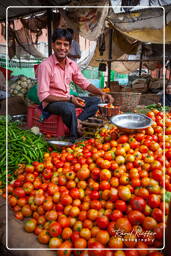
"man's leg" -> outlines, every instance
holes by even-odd
[[[86,104],[84,108],[82,113],[78,116],[78,119],[82,121],[86,120],[89,117],[94,116],[98,109],[98,105],[100,101],[100,98],[96,97],[92,96],[94,97],[79,97],[82,98],[84,101],[85,99],[85,104]]]
[[[49,111],[51,113],[56,114],[61,116],[63,121],[65,124],[70,130],[70,136],[73,140],[78,137],[77,128],[77,121],[75,109],[75,105],[69,102],[52,102],[54,103],[49,103],[45,110]]]

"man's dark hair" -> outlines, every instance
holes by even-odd
[[[73,35],[74,33],[73,29],[69,28],[66,29]]]
[[[68,40],[71,45],[72,40],[72,36],[71,32],[66,29],[63,29],[59,28],[55,30],[52,36],[52,40],[53,44],[57,39],[65,38],[67,42]]]

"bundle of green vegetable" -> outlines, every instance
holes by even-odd
[[[6,151],[8,154],[8,174],[10,174],[10,178],[8,179],[13,179],[14,177],[13,173],[16,168],[17,168],[19,163],[28,164],[32,163],[34,161],[40,161],[40,163],[43,159],[43,154],[46,150],[47,152],[48,144],[40,135],[36,135],[32,133],[32,132],[28,130],[24,130],[19,128],[17,123],[15,122],[8,122],[8,127],[6,131],[6,125],[5,120],[0,120],[0,181],[4,184],[5,182],[7,165],[6,167]],[[6,134],[7,136],[7,152],[6,149]]]
[[[165,193],[165,202],[166,202],[170,203],[171,199],[171,192],[167,191]]]
[[[151,109],[156,109],[160,111],[167,111],[165,112],[169,111],[170,108],[167,106],[162,106],[162,104],[160,103],[156,103],[158,104],[152,104],[144,107],[149,110],[149,109],[153,110]]]

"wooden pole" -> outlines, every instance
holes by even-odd
[[[52,42],[53,24],[53,13],[51,8],[48,8],[47,11],[47,17],[48,33],[48,55],[49,57],[52,53],[52,44],[51,46]]]
[[[109,55],[109,60],[113,59],[112,58],[112,37],[113,29],[110,29],[109,32],[109,53],[108,57]],[[107,85],[109,85],[106,87],[110,88],[110,81],[111,67],[111,62],[113,61],[108,61],[108,81]]]

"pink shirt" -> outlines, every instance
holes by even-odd
[[[85,79],[76,63],[67,57],[66,60],[65,70],[62,69],[59,65],[59,63],[54,54],[53,54],[41,63],[38,67],[37,73],[38,83],[38,96],[40,101],[43,102],[43,107],[44,107],[49,103],[43,101],[50,95],[58,96],[63,97],[68,97],[70,94],[70,89],[69,85],[71,81],[72,81],[83,89],[85,89],[85,91],[90,84],[90,82],[86,79]]]

